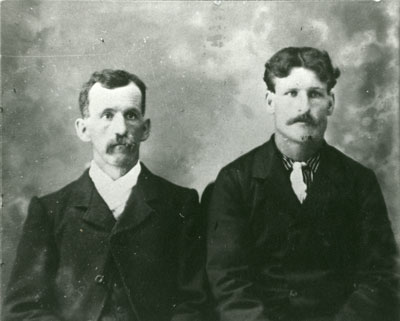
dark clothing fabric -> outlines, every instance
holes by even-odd
[[[283,165],[282,159],[274,147],[274,142],[270,140],[222,169],[217,178],[209,206],[207,271],[216,304],[216,311],[221,321],[297,321],[301,320],[358,321],[400,321],[396,296],[398,288],[395,260],[397,250],[382,194],[374,173],[329,145],[325,145],[321,151],[320,164],[303,205],[299,202],[291,188],[289,174]]]
[[[32,198],[6,296],[3,320],[8,321],[19,320],[62,321],[127,320],[138,321],[201,320],[200,309],[206,298],[203,291],[204,271],[204,254],[203,237],[199,223],[200,215],[197,192],[173,184],[153,174],[142,164],[142,171],[127,203],[125,210],[117,221],[95,188],[87,171],[76,181],[57,192],[41,198]]]
[[[129,298],[124,288],[123,280],[122,281],[116,264],[112,258],[111,259],[105,272],[108,276],[109,281],[104,283],[104,280],[98,280],[98,282],[102,282],[103,286],[107,286],[108,296],[105,303],[99,319],[99,321],[136,321],[137,319],[130,305]]]

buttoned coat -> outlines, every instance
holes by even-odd
[[[217,178],[209,207],[207,271],[216,303],[216,310],[220,320],[227,321],[307,320],[376,321],[398,321],[396,298],[398,288],[395,263],[396,247],[384,200],[374,173],[327,144],[321,150],[320,164],[304,203],[300,204],[291,188],[288,171],[284,168],[281,156],[272,140],[255,149],[223,168]]]
[[[77,180],[57,192],[41,198],[33,198],[30,205],[5,301],[4,320],[77,321],[98,320],[108,295],[109,276],[105,267],[110,259],[114,261],[133,312],[137,321],[153,321],[170,320],[174,315],[174,320],[200,320],[199,307],[205,299],[202,290],[202,236],[197,221],[199,217],[197,192],[173,184],[153,174],[142,164],[142,171],[120,218],[117,222],[97,191],[87,171]]]

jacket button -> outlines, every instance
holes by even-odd
[[[289,295],[290,297],[294,297],[293,298],[298,296],[298,292],[295,290],[290,290]]]
[[[98,284],[103,284],[104,282],[104,275],[96,275],[95,279],[93,280]]]

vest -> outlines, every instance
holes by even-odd
[[[132,309],[130,301],[123,284],[120,274],[116,265],[111,255],[109,261],[106,267],[105,274],[106,275],[101,281],[108,291],[108,296],[98,321],[138,321]]]

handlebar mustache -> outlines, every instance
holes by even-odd
[[[310,114],[306,113],[306,114],[301,115],[291,119],[287,121],[287,125],[291,125],[298,122],[306,123],[313,126],[317,125],[317,123],[315,119],[313,119],[313,118]]]

